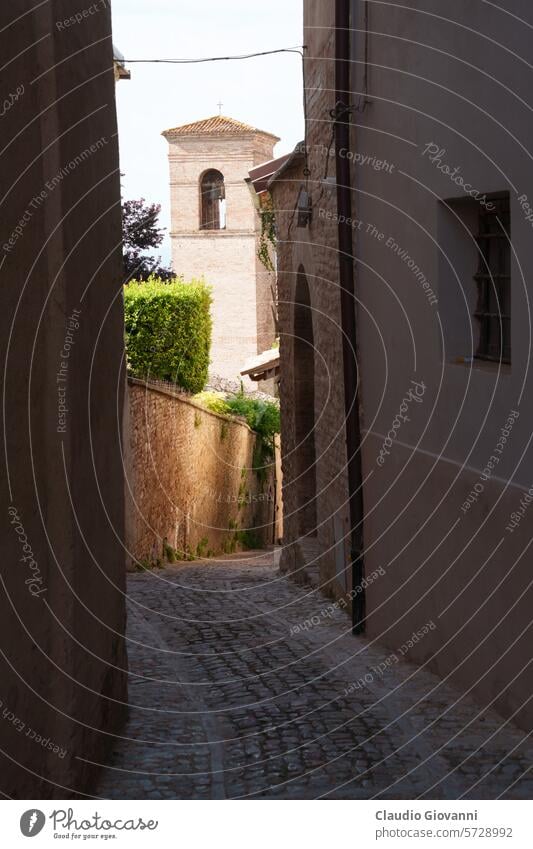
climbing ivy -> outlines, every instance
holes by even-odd
[[[261,230],[258,253],[258,257],[265,268],[269,271],[274,271],[275,269],[271,256],[271,250],[276,250],[277,243],[275,213],[271,194],[266,192],[261,201],[261,207],[259,211],[261,222]]]

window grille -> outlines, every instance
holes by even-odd
[[[479,336],[476,359],[507,363],[511,363],[511,276],[510,211],[509,195],[488,196],[487,201],[494,208],[481,207],[479,218],[479,232],[476,239],[479,253],[479,264],[478,271],[474,276],[478,289],[477,305],[474,315],[479,325]]]

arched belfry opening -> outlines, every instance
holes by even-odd
[[[224,177],[220,171],[214,169],[210,169],[203,174],[200,181],[200,230],[222,230],[226,229],[226,199]]]
[[[316,535],[317,518],[316,507],[316,488],[315,405],[315,361],[313,321],[309,286],[304,268],[300,266],[297,277],[294,308],[294,365],[295,439],[295,482],[297,493],[299,535]]]

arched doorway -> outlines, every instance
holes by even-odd
[[[316,498],[316,488],[315,405],[315,366],[313,321],[309,286],[303,266],[300,266],[297,278],[294,309],[294,352],[293,373],[294,377],[295,469],[298,526],[299,534],[315,536],[317,523]]]

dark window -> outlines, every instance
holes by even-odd
[[[224,176],[218,171],[213,169],[206,172],[201,179],[200,185],[201,207],[200,230],[218,230],[225,229],[225,193]]]
[[[484,207],[480,210],[477,242],[479,254],[478,272],[474,275],[478,289],[477,305],[474,315],[479,324],[479,337],[476,359],[511,363],[511,263],[509,195],[488,196],[488,202],[494,207],[489,210]]]

